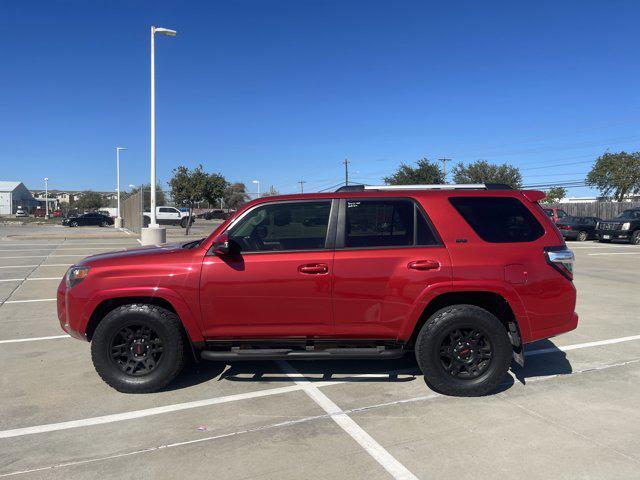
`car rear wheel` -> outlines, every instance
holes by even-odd
[[[109,225],[110,224],[106,221],[102,221],[100,224],[100,227],[108,227]]]
[[[78,227],[78,223],[77,221],[73,221],[69,223],[70,227]]]
[[[577,240],[580,241],[586,241],[588,238],[588,232],[586,231],[580,231],[577,236]]]
[[[440,310],[432,315],[421,329],[416,342],[415,351],[418,363],[424,374],[427,384],[435,391],[446,395],[461,396],[481,396],[493,392],[506,377],[512,358],[512,348],[505,328],[496,317],[489,312],[479,307],[471,305],[454,305]]]
[[[174,313],[155,305],[141,304],[129,304],[117,308],[108,313],[99,323],[92,338],[91,349],[93,364],[100,377],[110,386],[123,393],[149,393],[162,389],[174,379],[182,369],[184,364],[184,347],[180,321]]]

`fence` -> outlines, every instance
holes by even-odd
[[[121,213],[123,221],[123,227],[135,233],[139,234],[142,227],[142,194],[139,190],[136,194],[130,196],[122,202],[121,209]]]
[[[550,206],[558,208],[563,210],[571,216],[591,216],[603,219],[615,218],[618,214],[625,210],[635,208],[640,208],[640,202],[592,202],[590,203],[559,203],[550,205],[544,204],[544,207]]]

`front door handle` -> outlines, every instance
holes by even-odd
[[[306,264],[298,266],[298,272],[305,274],[324,274],[328,273],[329,269],[327,264],[323,264],[317,263],[319,264]]]
[[[409,269],[424,271],[427,270],[437,270],[441,266],[440,262],[433,260],[417,260],[411,262],[407,265]]]

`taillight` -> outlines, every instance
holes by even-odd
[[[573,280],[573,266],[575,259],[573,252],[565,246],[558,246],[554,247],[545,247],[544,251],[547,261],[547,263],[557,270],[569,280]]]
[[[558,225],[558,228],[561,230],[570,230],[573,228],[569,225]]]

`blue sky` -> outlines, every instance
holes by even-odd
[[[149,28],[151,24],[178,29],[178,37],[157,39],[157,142],[158,176],[166,183],[174,166],[203,164],[209,172],[220,172],[233,182],[259,179],[263,190],[272,185],[283,193],[295,192],[302,178],[308,191],[329,187],[343,180],[343,158],[350,158],[352,179],[376,184],[402,162],[445,156],[464,163],[478,159],[521,166],[527,184],[583,179],[593,159],[606,150],[640,150],[640,70],[637,20],[640,16],[640,1],[465,2],[264,0],[187,2],[145,1],[50,1],[7,0],[0,3],[0,180],[22,180],[29,188],[40,188],[44,176],[50,177],[50,188],[110,190],[115,188],[115,146],[128,147],[122,158],[122,185],[149,182]],[[588,188],[572,189],[572,195],[589,195]]]

